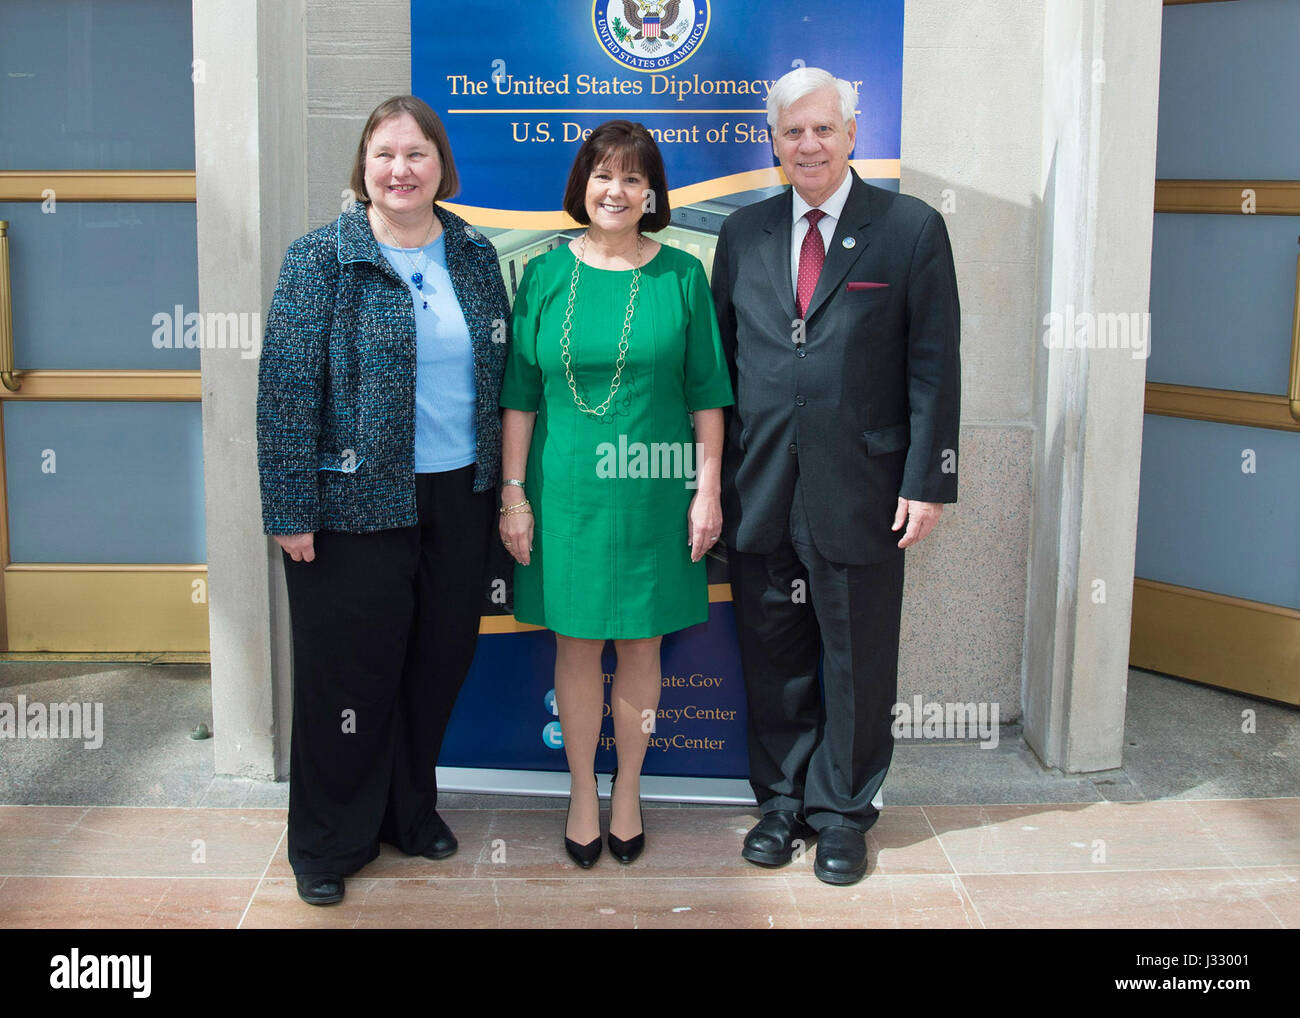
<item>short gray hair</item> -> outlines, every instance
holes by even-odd
[[[800,67],[785,73],[773,86],[768,95],[767,106],[767,122],[769,129],[774,129],[782,112],[797,101],[814,92],[831,86],[838,94],[843,121],[847,123],[853,119],[857,101],[857,94],[850,82],[835,77],[823,69],[811,67]]]

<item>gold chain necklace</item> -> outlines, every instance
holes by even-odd
[[[579,270],[585,251],[587,237],[584,232],[571,277],[571,283],[561,342],[561,359],[565,367],[566,378],[576,406],[585,413],[598,417],[605,415],[621,383],[621,375],[626,359],[630,329],[639,286],[642,239],[638,233],[637,247],[628,303],[619,348],[619,354],[609,394],[603,403],[595,408],[590,408],[579,395],[571,366],[570,341],[571,321],[577,289]]]

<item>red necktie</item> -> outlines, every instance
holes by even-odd
[[[825,250],[824,243],[817,224],[827,214],[819,209],[811,209],[804,215],[810,224],[802,242],[798,266],[796,296],[796,310],[799,317],[803,317],[816,287],[825,259]]]

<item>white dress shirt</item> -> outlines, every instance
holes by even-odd
[[[822,237],[824,251],[828,249],[852,184],[853,174],[846,170],[845,179],[832,195],[818,207],[825,215],[817,225]],[[792,188],[793,205],[792,214],[791,273],[792,292],[797,292],[798,265],[800,250],[809,225],[804,216],[812,207],[800,195],[796,189]]]

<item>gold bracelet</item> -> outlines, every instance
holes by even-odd
[[[531,512],[530,502],[524,498],[521,502],[499,508],[499,514],[503,516],[520,513],[526,511]]]

